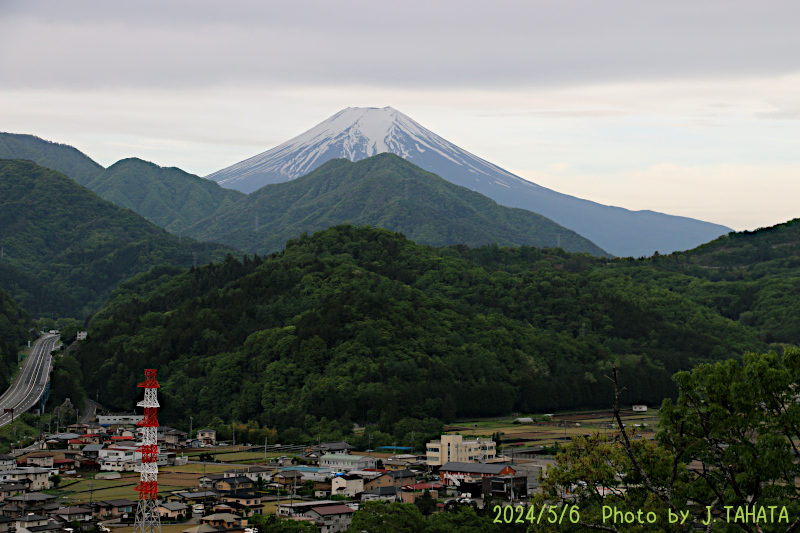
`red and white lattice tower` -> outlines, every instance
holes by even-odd
[[[140,473],[140,482],[136,489],[139,493],[139,498],[134,527],[134,533],[161,533],[160,515],[157,511],[157,477],[158,473],[157,458],[158,453],[157,436],[157,431],[159,424],[157,418],[157,409],[159,405],[157,398],[157,391],[159,385],[156,379],[157,369],[145,369],[145,381],[137,385],[144,388],[144,399],[136,404],[144,408],[144,419],[136,424],[143,429],[142,445],[138,448],[141,454],[141,465],[138,469]]]

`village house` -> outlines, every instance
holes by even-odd
[[[353,498],[358,493],[362,492],[364,489],[364,478],[358,475],[348,474],[334,477],[331,481],[331,493],[338,496],[343,495]]]
[[[51,483],[49,479],[51,471],[48,469],[33,467],[21,467],[17,468],[0,471],[0,484],[14,483],[18,483],[23,480],[28,480],[30,483],[29,490],[34,491],[38,491],[51,488]]]
[[[53,467],[58,470],[59,473],[62,473],[74,470],[76,469],[76,463],[75,459],[70,459],[65,458],[61,459],[55,459],[53,462]]]
[[[87,458],[94,459],[98,459],[100,450],[103,450],[105,446],[102,444],[88,444],[82,447],[82,455]]]
[[[17,464],[16,462],[16,458],[10,455],[0,454],[0,471],[5,470],[16,468]]]
[[[230,505],[235,509],[243,510],[247,508],[251,508],[251,513],[246,516],[250,516],[253,514],[262,514],[263,509],[262,498],[260,495],[252,493],[229,493],[220,496],[220,500],[225,503]]]
[[[365,483],[364,489],[371,489],[390,486],[401,487],[405,485],[413,484],[416,480],[416,472],[406,469],[407,470],[389,471],[374,478]]]
[[[247,477],[255,483],[260,479],[266,482],[270,482],[272,469],[258,465],[253,465],[227,470],[223,473],[225,478],[243,476]]]
[[[416,456],[410,455],[412,456],[402,456],[394,457],[383,460],[383,468],[387,470],[404,470],[409,468],[409,467],[418,465],[420,461],[417,461]]]
[[[164,502],[157,506],[156,510],[162,518],[167,518],[174,519],[181,518],[184,516],[188,516],[191,514],[186,505],[180,502]]]
[[[169,502],[179,502],[188,505],[192,505],[216,500],[218,496],[217,491],[198,491],[194,492],[182,491],[174,491],[164,499]]]
[[[248,477],[240,476],[232,477],[220,479],[214,484],[214,488],[218,491],[233,492],[239,492],[249,490],[253,488],[253,482]]]
[[[358,496],[359,496],[362,502],[377,500],[380,500],[392,502],[396,502],[400,501],[400,494],[401,490],[395,486],[387,486],[383,487],[379,487],[362,491]]]
[[[439,469],[439,473],[441,481],[449,484],[455,484],[455,481],[460,482],[464,480],[481,479],[479,478],[509,475],[515,475],[515,470],[506,464],[489,464],[462,462],[448,462]]]
[[[172,428],[161,428],[159,433],[163,435],[164,444],[169,447],[185,447],[187,444],[187,432],[182,431]],[[162,429],[164,433],[161,433]]]
[[[38,453],[25,456],[18,464],[43,468],[53,468],[54,454],[46,453]]]
[[[27,514],[17,518],[15,525],[16,531],[25,530],[38,532],[41,531],[46,531],[60,529],[60,526],[51,521],[49,517],[36,514]]]
[[[355,448],[344,441],[334,441],[332,442],[322,442],[317,445],[311,446],[305,449],[308,452],[316,452],[321,455],[326,454],[337,453],[348,454]]]
[[[335,533],[347,531],[350,527],[354,511],[351,507],[341,504],[339,505],[329,506],[313,507],[307,511],[306,516],[311,517],[321,533]]]
[[[225,479],[225,474],[208,474],[203,476],[198,479],[198,483],[201,488],[213,489],[216,483],[221,480]]]
[[[213,526],[221,530],[228,531],[243,530],[246,521],[240,517],[230,513],[219,513],[201,517],[201,524]]]
[[[433,499],[438,499],[439,493],[445,486],[443,483],[416,483],[409,485],[403,486],[399,495],[401,503],[413,503],[427,491]]]
[[[205,428],[198,430],[197,435],[197,439],[204,444],[211,445],[216,445],[216,430]]]
[[[301,486],[303,483],[302,479],[303,475],[302,473],[296,470],[284,470],[272,476],[272,485],[280,485],[285,490],[289,490],[293,487]]]
[[[128,514],[129,516],[136,510],[137,502],[127,499],[114,499],[95,502],[92,506],[93,513],[97,518],[118,517]]]
[[[56,496],[35,492],[33,493],[28,493],[11,496],[5,499],[5,505],[2,506],[2,512],[4,516],[15,518],[21,517],[26,513],[32,512],[37,513],[45,513],[43,508],[54,504],[56,508],[61,507],[55,503]]]
[[[8,497],[28,492],[28,487],[30,486],[30,482],[27,479],[22,482],[14,483],[8,483],[0,485],[0,501],[4,500]]]
[[[91,521],[93,517],[92,512],[89,508],[72,506],[70,507],[61,507],[51,514],[51,516],[65,523],[70,523],[74,520],[81,522],[87,522]]]

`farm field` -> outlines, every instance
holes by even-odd
[[[198,474],[201,476],[204,474],[214,474],[221,473],[231,468],[230,465],[218,464],[190,464],[192,463],[180,466],[169,466],[159,470],[160,472],[175,473],[187,473]]]
[[[551,419],[541,415],[533,416],[535,424],[515,424],[513,419],[504,418],[467,420],[459,421],[453,425],[444,427],[447,434],[460,434],[466,437],[478,436],[488,438],[497,432],[501,433],[503,446],[508,453],[512,447],[551,446],[555,443],[569,441],[572,437],[592,435],[596,433],[613,432],[613,413],[609,411],[589,411],[554,414]],[[620,412],[623,423],[628,427],[638,424],[637,433],[651,440],[654,435],[654,428],[658,421],[658,410],[651,409],[644,413],[634,412],[629,408]]]
[[[188,524],[184,523],[182,524],[162,524],[161,529],[162,533],[180,533],[184,530],[195,526],[198,524]],[[112,523],[109,525],[114,528],[111,530],[115,533],[133,533],[133,525],[129,525],[122,527],[114,527]]]
[[[99,487],[98,482],[96,482],[94,490],[92,491],[89,484],[85,485],[86,490],[77,491],[72,490],[79,485],[70,486],[65,491],[54,491],[53,493],[63,497],[67,500],[74,502],[84,502],[117,499],[123,499],[138,500],[138,493],[134,490],[139,481],[137,479],[129,483],[120,483],[121,480],[114,480],[118,484],[111,486]],[[164,484],[159,483],[159,492],[166,493],[176,490],[181,490],[189,487],[185,485],[180,486]]]

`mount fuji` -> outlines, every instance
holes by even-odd
[[[662,254],[694,248],[733,230],[724,226],[685,217],[675,216],[647,210],[635,211],[604,205],[557,192],[523,179],[454,145],[393,108],[351,108],[343,110],[304,133],[272,149],[206,176],[224,187],[249,193],[269,184],[286,182],[306,174],[330,160],[341,158],[356,161],[385,152],[393,153],[450,182],[483,194],[503,206],[522,208],[541,214],[589,239],[602,248],[618,256],[648,256],[657,251]]]

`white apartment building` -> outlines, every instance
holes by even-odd
[[[130,414],[109,414],[105,415],[97,415],[97,423],[103,425],[134,425],[144,419],[144,415]]]
[[[100,470],[105,471],[134,471],[137,461],[141,461],[141,453],[138,452],[136,447],[122,446],[113,446],[101,449],[98,453],[98,461],[100,465]]]
[[[494,441],[487,439],[464,439],[462,435],[442,435],[440,439],[431,441],[426,445],[426,461],[429,466],[441,466],[449,462],[492,462],[496,460],[496,445]]]

